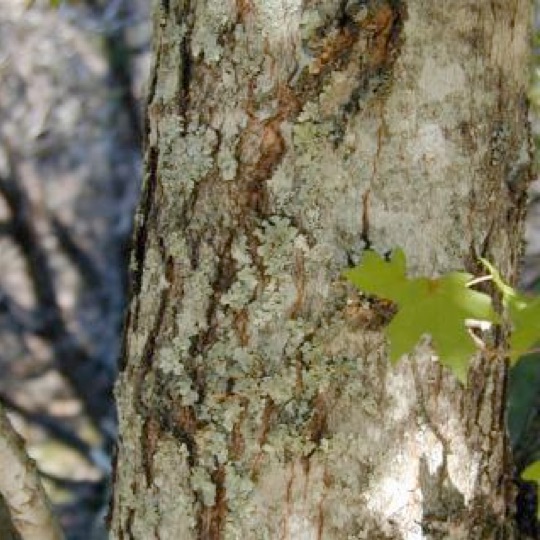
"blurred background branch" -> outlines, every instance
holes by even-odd
[[[108,496],[107,485],[116,430],[116,421],[112,395],[127,286],[127,252],[133,212],[138,195],[141,172],[141,97],[148,64],[150,35],[149,6],[146,0],[94,0],[59,2],[58,9],[52,9],[50,0],[0,0],[0,269],[0,398],[37,464],[69,538],[87,540],[98,513],[102,519]]]

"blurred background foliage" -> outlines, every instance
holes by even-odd
[[[50,0],[0,0],[0,400],[18,431],[26,438],[29,453],[37,462],[47,488],[57,508],[69,540],[105,539],[102,523],[108,500],[108,483],[117,425],[111,392],[115,378],[127,284],[127,251],[141,175],[141,99],[149,62],[150,28],[148,0],[85,0],[61,2],[53,9]]]
[[[528,464],[540,459],[540,351],[535,351],[520,360],[510,372],[508,390],[507,424],[515,463],[515,478],[518,491],[517,518],[523,538],[540,539],[540,527],[537,518],[537,499],[536,486],[524,483],[519,476]],[[535,148],[535,181],[531,184],[525,236],[524,254],[522,263],[520,287],[524,291],[536,295],[540,294],[540,182],[537,178],[540,171],[540,0],[534,0],[533,18],[533,31],[531,47],[530,84],[529,93],[531,130]]]
[[[151,31],[149,0],[0,0],[0,307],[0,400],[18,431],[27,439],[28,451],[37,462],[49,494],[53,500],[69,540],[105,540],[104,517],[107,511],[110,464],[117,430],[112,396],[127,289],[127,251],[141,175],[142,99],[148,69]],[[540,538],[537,520],[535,488],[520,481],[519,472],[531,462],[540,458],[540,353],[533,353],[516,365],[509,377],[508,426],[516,464],[516,485],[519,490],[517,515],[524,538]],[[540,183],[532,184],[521,288],[540,295]],[[540,148],[540,0],[536,2],[530,93],[531,123],[536,147]]]

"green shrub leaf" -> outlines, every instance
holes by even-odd
[[[532,482],[536,483],[537,491],[537,518],[540,519],[540,461],[535,461],[525,468],[521,475],[522,479],[528,482]]]
[[[488,261],[481,259],[481,261],[489,271],[493,281],[503,296],[503,303],[508,317],[512,326],[512,332],[510,338],[510,359],[512,364],[516,363],[520,357],[530,352],[532,347],[537,343],[540,337],[540,297],[530,297],[520,293],[504,282],[499,273]]]

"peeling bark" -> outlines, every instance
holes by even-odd
[[[458,0],[450,7],[438,2],[377,0],[362,3],[319,0],[197,2],[170,0],[156,5],[154,60],[147,112],[146,179],[137,221],[133,257],[133,294],[126,327],[123,368],[117,388],[121,431],[112,515],[112,532],[115,539],[322,539],[513,538],[512,504],[503,416],[506,376],[503,336],[494,336],[489,355],[475,360],[465,389],[438,365],[427,343],[393,369],[389,364],[382,330],[393,314],[387,305],[359,295],[341,279],[341,271],[369,248],[384,253],[398,246],[406,252],[413,274],[435,275],[457,269],[479,272],[478,256],[489,257],[511,282],[515,277],[530,164],[525,91],[529,2]]]

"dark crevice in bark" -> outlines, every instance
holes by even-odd
[[[133,509],[129,509],[125,528],[120,529],[121,537],[122,540],[124,535],[124,529],[128,536],[128,540],[137,540],[137,538],[134,534],[132,528],[133,530],[133,523],[135,515],[135,510]]]
[[[199,513],[197,527],[197,540],[221,540],[223,537],[227,508],[225,481],[225,469],[223,465],[219,465],[211,474],[211,479],[216,488],[215,503],[212,507],[207,507],[200,503],[202,509]]]
[[[249,468],[251,472],[251,477],[253,481],[256,481],[259,471],[264,459],[264,455],[263,448],[267,441],[268,435],[276,416],[276,407],[271,397],[266,397],[266,399],[261,422],[260,430],[257,442],[260,450],[251,463]]]
[[[191,2],[187,1],[183,11],[187,28],[180,44],[180,58],[179,81],[178,112],[184,123],[184,129],[186,129],[188,124],[187,114],[190,104],[190,89],[193,77],[193,59],[191,53],[191,39],[194,23],[194,18],[191,14]]]
[[[151,129],[151,123],[149,110],[154,101],[158,82],[158,70],[157,67],[152,70],[149,81],[144,117],[143,142],[143,148],[147,148],[149,145],[149,137]],[[159,45],[155,45],[155,58],[156,66],[159,66],[161,55],[161,49]]]
[[[159,304],[154,320],[144,346],[141,360],[141,364],[137,369],[134,388],[135,404],[135,408],[144,420],[142,438],[141,443],[143,447],[142,458],[143,460],[142,467],[145,474],[148,486],[152,485],[152,461],[156,443],[159,438],[161,429],[159,418],[157,418],[152,406],[145,402],[144,387],[145,387],[147,374],[151,371],[154,357],[156,353],[158,342],[169,300],[170,291],[169,287],[165,287],[161,292]],[[166,274],[170,275],[171,261],[166,261],[162,246],[160,251],[166,268]]]
[[[134,313],[132,324],[134,333],[138,328],[138,320],[140,305],[140,301],[139,296],[141,291],[144,267],[144,263],[148,240],[149,230],[154,226],[150,218],[153,211],[153,206],[158,178],[158,169],[159,153],[156,147],[150,147],[148,152],[147,161],[147,166],[148,176],[144,182],[143,191],[139,204],[139,218],[134,235],[132,250],[134,261],[134,269],[131,278],[131,286],[130,297],[134,299],[135,305],[131,308]]]
[[[238,421],[234,424],[230,439],[230,445],[231,459],[234,461],[238,461],[242,459],[244,455],[245,449],[245,441],[244,437],[242,433],[242,426],[247,414],[248,410],[248,405],[247,400],[243,400],[243,409],[241,413]]]
[[[504,538],[512,538],[514,493],[512,485],[509,446],[505,433],[504,417],[501,413],[505,408],[505,389],[507,378],[508,365],[501,360],[484,358],[483,369],[474,369],[474,375],[471,379],[468,393],[475,394],[474,405],[465,413],[468,418],[467,426],[468,438],[479,446],[475,450],[481,453],[482,459],[479,466],[484,473],[478,477],[473,498],[467,505],[468,512],[463,518],[463,522],[469,522],[471,530],[481,531],[482,537]],[[494,507],[494,501],[486,501],[486,483],[494,487],[499,498],[499,508]],[[496,454],[502,461],[501,466],[494,472],[490,463]],[[485,417],[481,412],[487,408],[491,413],[489,426],[481,422]]]
[[[218,260],[216,272],[212,284],[213,295],[208,307],[206,315],[207,329],[203,332],[199,333],[192,343],[189,353],[192,358],[207,351],[215,341],[217,337],[216,332],[216,317],[222,295],[229,290],[234,281],[236,274],[236,264],[231,254],[231,250],[234,237],[234,232],[228,231],[222,241],[222,246],[217,246],[216,250]],[[191,243],[191,251],[197,253],[200,244],[199,240]],[[203,393],[199,401],[204,401],[204,384],[200,389]]]
[[[248,14],[253,10],[253,7],[250,0],[236,0],[237,18],[237,24],[244,24]]]
[[[143,461],[142,468],[146,481],[147,488],[148,487],[152,486],[154,477],[153,470],[153,457],[162,431],[159,419],[156,415],[151,413],[143,422],[141,442]]]
[[[129,346],[129,331],[131,327],[132,312],[132,308],[128,306],[124,313],[124,318],[122,328],[121,339],[120,352],[118,362],[118,368],[119,372],[123,372],[127,366],[128,362]]]
[[[323,393],[321,391],[313,401],[311,409],[312,411],[312,416],[308,424],[307,429],[309,435],[309,439],[318,446],[323,438],[328,434],[328,419],[327,396]]]
[[[323,540],[324,524],[324,500],[323,498],[319,504],[317,518],[317,535],[316,540]]]
[[[170,430],[177,440],[186,445],[188,453],[188,463],[190,467],[194,467],[197,462],[197,450],[195,438],[195,434],[197,429],[197,419],[193,407],[188,407],[180,405],[176,405],[177,409],[173,408],[166,418],[165,428]]]
[[[170,290],[168,286],[165,286],[160,294],[159,304],[155,315],[154,320],[144,346],[141,361],[141,369],[139,370],[136,389],[136,394],[138,397],[138,402],[142,404],[140,400],[142,391],[141,390],[146,375],[151,369],[154,356],[156,352],[156,347],[162,326],[164,318],[169,302]],[[165,265],[168,270],[165,274],[169,274],[171,265],[169,259]],[[165,261],[165,256],[162,249],[160,251],[163,257],[163,261]]]

